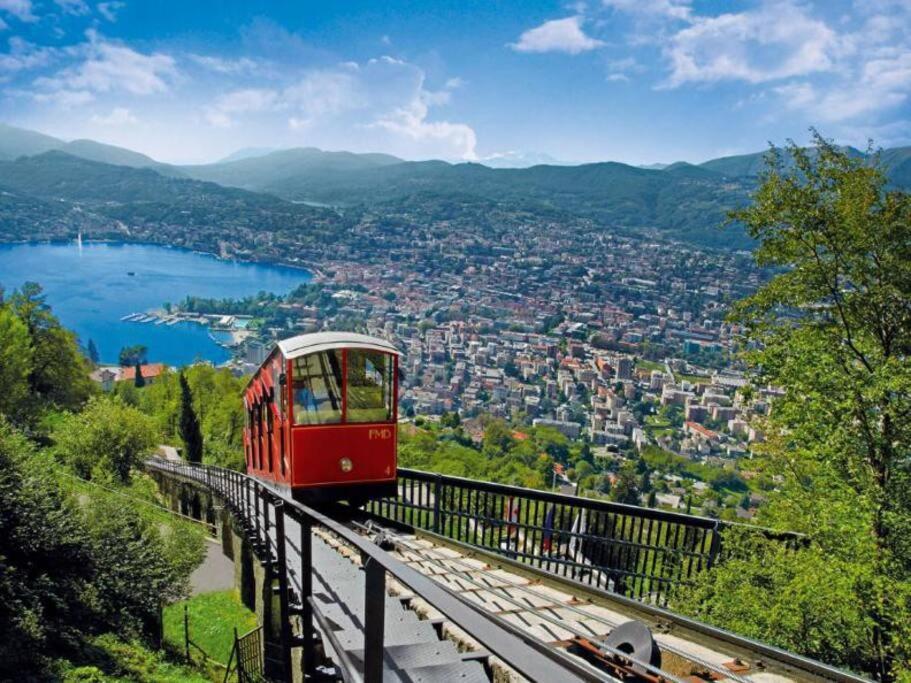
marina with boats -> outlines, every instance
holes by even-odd
[[[162,311],[133,312],[120,317],[120,322],[161,326],[172,326],[181,323],[187,323],[205,326],[208,330],[208,335],[213,342],[226,349],[232,349],[240,344],[252,333],[247,327],[252,318],[248,316],[232,315],[201,315],[193,313],[177,312]]]

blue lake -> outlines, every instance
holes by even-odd
[[[161,307],[165,302],[178,303],[188,296],[238,298],[263,292],[286,293],[312,277],[307,271],[286,267],[225,261],[190,251],[150,245],[109,243],[87,243],[81,247],[74,243],[35,243],[31,244],[0,244],[0,283],[8,292],[28,281],[38,282],[44,288],[48,302],[63,324],[76,332],[83,343],[94,340],[104,363],[115,363],[121,347],[142,343],[149,348],[149,361],[181,366],[202,358],[219,364],[229,359],[230,353],[212,340],[206,327],[191,323],[164,325],[121,322],[120,318],[128,314]]]

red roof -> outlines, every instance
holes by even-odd
[[[689,429],[698,433],[708,439],[716,439],[720,435],[698,423],[690,421],[686,421],[685,426]]]
[[[158,377],[167,371],[167,366],[162,363],[146,364],[141,366],[141,375],[146,379]],[[135,381],[135,366],[122,368],[118,381]]]

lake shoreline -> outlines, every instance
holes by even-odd
[[[123,347],[139,344],[149,347],[149,360],[178,367],[203,359],[219,366],[239,357],[242,350],[235,346],[250,332],[225,334],[211,330],[210,325],[218,328],[219,318],[211,318],[208,324],[185,324],[205,321],[171,315],[168,303],[180,308],[186,297],[204,299],[244,299],[264,290],[280,297],[315,279],[313,271],[301,265],[242,259],[225,259],[203,250],[146,241],[112,240],[57,240],[3,241],[0,245],[0,284],[11,291],[29,281],[41,284],[50,305],[66,327],[73,330],[84,343],[94,342],[104,362],[114,362]]]
[[[83,238],[82,245],[98,244],[146,246],[166,248],[213,258],[221,262],[261,265],[291,269],[308,273],[312,281],[321,282],[327,278],[325,274],[316,264],[306,263],[292,263],[267,259],[244,258],[236,257],[226,258],[214,252],[176,245],[164,242],[153,242],[138,240],[91,238]],[[24,239],[16,240],[0,241],[0,246],[25,245],[67,245],[76,243],[76,239],[48,239],[40,240]]]

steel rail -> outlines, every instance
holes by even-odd
[[[421,597],[506,664],[531,680],[576,682],[596,679],[580,675],[574,662],[562,653],[540,650],[504,628],[492,617],[465,603],[450,591],[387,553],[345,525],[266,486],[263,482],[236,471],[210,466],[151,459],[145,463],[148,468],[187,479],[222,494],[231,505],[233,512],[242,519],[248,508],[247,497],[238,493],[249,485],[255,494],[264,498],[262,513],[264,532],[260,538],[260,510],[256,510],[254,521],[256,537],[271,552],[271,542],[268,516],[270,501],[279,501],[291,517],[325,528],[357,549],[362,555]]]
[[[425,562],[431,562],[446,569],[481,590],[488,591],[525,612],[535,613],[543,621],[552,624],[581,638],[591,639],[593,636],[569,625],[557,618],[541,613],[545,608],[536,608],[526,605],[509,595],[502,586],[489,586],[468,575],[477,572],[477,568],[463,571],[448,569],[444,562],[457,560],[445,560],[423,556]],[[642,667],[653,674],[676,683],[685,683],[683,679],[628,654],[599,642],[598,645],[615,655],[620,656]],[[742,678],[739,683],[749,683]],[[409,548],[410,552],[420,552],[414,550]],[[464,596],[460,596],[464,600],[468,600]]]
[[[424,562],[430,562],[449,570],[448,564],[456,564],[466,569],[451,572],[460,575],[479,571],[462,558],[440,558],[428,557],[423,549],[411,547],[405,539],[393,538],[390,540],[402,550],[419,555]],[[662,644],[661,649],[674,654],[695,664],[720,674],[738,683],[752,683],[749,680],[723,667],[704,660],[670,644]],[[613,629],[620,624],[595,613],[588,612],[574,605],[559,603],[559,608],[579,615],[591,621],[599,622]],[[499,576],[498,580],[505,581],[508,587],[547,601],[552,601],[547,595],[525,584],[509,581]],[[505,587],[501,585],[483,588],[490,591],[505,591]],[[524,611],[535,612],[549,607],[538,608],[528,607]],[[388,539],[390,534],[389,530],[381,529]],[[503,597],[512,602],[508,597],[495,592],[498,597]],[[377,530],[364,527],[367,533]],[[592,638],[587,635],[575,634],[581,637]],[[573,630],[561,625],[565,630]],[[621,653],[624,657],[629,658],[627,654]],[[643,664],[647,669],[650,665]]]
[[[539,576],[590,594],[606,601],[615,603],[635,612],[643,613],[654,619],[666,622],[753,653],[760,657],[765,657],[822,679],[836,681],[840,683],[871,683],[871,679],[807,657],[696,620],[681,614],[622,595],[608,591],[534,565],[514,560],[501,553],[448,537],[425,529],[412,527],[393,520],[397,526],[445,545],[453,546],[462,550],[467,554],[482,556],[494,564],[499,563],[512,568]],[[375,515],[380,521],[390,521]]]

